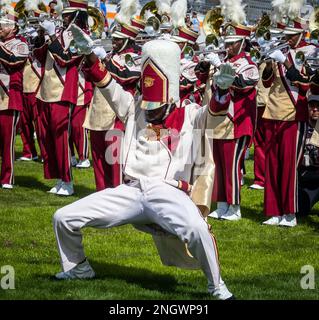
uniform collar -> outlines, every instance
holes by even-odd
[[[245,57],[246,55],[245,51],[242,51],[242,52],[235,56],[229,59],[228,61],[232,63],[241,58]]]

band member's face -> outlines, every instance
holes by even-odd
[[[153,110],[146,110],[145,113],[145,118],[148,123],[157,124],[161,124],[165,115],[168,105],[166,104],[161,107]]]
[[[319,101],[311,101],[308,103],[309,109],[309,116],[310,120],[317,121],[319,118]]]
[[[56,12],[55,11],[56,4],[52,3],[50,6],[50,11],[52,16],[57,16]]]
[[[123,47],[126,39],[118,38],[114,38],[116,37],[112,38],[112,47],[114,52],[119,52]]]
[[[10,37],[12,34],[13,36],[15,29],[16,31],[14,24],[0,24],[0,40],[3,41]]]
[[[181,50],[182,51],[183,51],[187,44],[186,42],[179,42],[177,43]]]
[[[297,34],[293,35],[285,35],[285,39],[288,44],[291,48],[295,48],[297,46],[299,38],[300,38],[300,34]]]
[[[228,58],[231,58],[239,54],[240,53],[239,51],[241,46],[242,40],[238,40],[240,41],[232,42],[227,42],[225,43],[225,47],[228,52]],[[243,44],[243,48],[244,50],[244,46]]]
[[[63,27],[66,28],[71,24],[73,18],[73,14],[71,13],[67,13],[62,15],[63,23]]]

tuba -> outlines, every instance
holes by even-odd
[[[220,30],[224,22],[224,18],[221,13],[221,9],[220,7],[216,7],[216,8],[209,10],[206,14],[204,18],[203,25],[203,29],[206,36],[205,42],[206,46],[213,45],[216,47],[220,47],[220,40],[221,34]]]
[[[33,13],[32,12],[28,12],[25,7],[25,0],[20,0],[16,5],[14,9],[18,14],[18,24],[21,29],[25,29],[29,26],[38,26],[39,20],[39,18],[35,18]],[[46,5],[42,2],[38,4],[38,9],[43,12],[45,16],[49,15],[47,9]]]
[[[94,7],[90,6],[88,8],[88,23],[90,31],[91,34],[93,39],[98,39],[102,37],[102,33],[104,32],[105,20],[103,13],[98,9]]]
[[[158,10],[155,1],[151,1],[147,3],[146,3],[141,10],[140,15],[141,19],[142,19],[147,22],[146,23],[145,31],[149,34],[153,35],[157,34],[161,32],[161,29],[167,29],[167,27],[171,28],[170,21],[170,17],[166,14],[159,15]],[[152,16],[151,17],[147,17],[147,13],[151,14]]]
[[[263,14],[258,23],[255,30],[255,34],[256,38],[264,38],[264,40],[269,41],[271,40],[271,33],[269,29],[271,24],[271,20],[268,14]]]
[[[140,12],[140,16],[142,20],[146,21],[146,23],[145,30],[148,35],[153,36],[158,33],[159,33],[160,29],[161,21],[161,17],[158,13],[158,9],[156,5],[155,1],[150,1],[144,5]],[[147,18],[147,13],[151,14],[153,16],[148,17]]]

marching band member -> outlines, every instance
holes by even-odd
[[[62,15],[65,29],[58,35],[56,35],[56,28],[54,23],[47,20],[41,23],[41,27],[46,31],[50,38],[49,42],[43,46],[41,51],[37,53],[39,61],[45,59],[45,72],[40,87],[37,98],[43,102],[43,111],[40,115],[41,122],[46,129],[42,137],[46,153],[44,160],[44,174],[46,179],[58,179],[57,184],[48,192],[63,196],[71,196],[74,192],[71,171],[69,141],[70,121],[74,107],[79,104],[79,100],[83,101],[80,105],[86,106],[90,103],[92,96],[92,88],[91,84],[85,81],[78,69],[84,57],[73,52],[71,44],[72,40],[72,36],[68,29],[70,24],[75,23],[85,30],[87,26],[88,15],[87,14],[88,0],[78,0],[76,1],[69,1],[69,6],[63,9]]]
[[[57,0],[52,0],[54,1],[50,1],[48,5],[49,9],[50,16],[54,18],[55,16],[56,18],[56,12],[55,7],[56,7],[58,3],[57,4]]]
[[[317,71],[316,75],[312,77],[308,94],[309,125],[307,131],[305,147],[301,165],[299,169],[298,190],[298,215],[308,215],[315,203],[319,201],[319,75]]]
[[[14,147],[16,134],[16,128],[19,118],[19,113],[23,111],[23,98],[22,94],[23,88],[23,68],[28,58],[29,52],[28,46],[25,40],[18,36],[18,28],[17,24],[18,16],[10,5],[2,8],[6,15],[1,17],[0,22],[0,84],[1,96],[0,107],[0,155],[2,159],[0,182],[3,189],[13,189],[14,175],[13,169],[15,157]]]
[[[98,89],[95,88],[93,102],[88,111],[84,125],[84,127],[90,130],[91,148],[96,187],[97,191],[112,187],[118,186],[122,181],[122,175],[120,163],[120,157],[121,139],[123,134],[124,128],[122,121],[118,118],[109,105],[107,101],[103,96]],[[143,30],[146,24],[143,21],[130,17],[135,13],[134,6],[132,6],[132,12],[125,11],[125,18],[122,11],[119,12],[120,18],[116,16],[117,26],[111,32],[113,47],[112,53],[108,56],[103,48],[99,47],[94,49],[95,54],[100,58],[105,66],[112,76],[124,89],[133,95],[137,94],[137,88],[141,73],[138,61],[128,66],[125,59],[129,56],[133,59],[139,57],[140,53],[140,47],[136,46],[135,39],[139,32]]]
[[[257,114],[256,127],[253,138],[254,150],[254,180],[253,184],[249,186],[249,188],[259,190],[264,190],[265,159],[265,129],[263,115],[268,100],[269,88],[264,88],[261,77],[265,64],[263,62],[259,67],[259,71],[260,77],[259,81],[257,85],[257,96],[256,100],[257,106]]]
[[[187,99],[192,102],[201,103],[201,94],[199,88],[201,84],[196,74],[195,69],[199,61],[195,55],[190,58],[184,55],[184,50],[187,46],[190,47],[194,47],[196,43],[199,33],[194,31],[186,26],[185,21],[187,10],[187,0],[178,0],[173,3],[171,11],[172,25],[173,23],[174,31],[173,36],[170,37],[170,40],[176,42],[179,46],[182,52],[181,57],[181,68],[180,91],[180,97],[182,102]]]
[[[103,190],[59,210],[54,214],[54,229],[60,253],[63,271],[56,275],[56,279],[78,279],[93,278],[95,274],[84,254],[81,242],[81,229],[90,226],[107,228],[131,223],[142,229],[144,225],[157,224],[165,231],[176,236],[187,246],[189,251],[196,259],[209,281],[209,292],[218,299],[229,299],[233,297],[221,279],[214,238],[210,234],[206,223],[187,193],[190,189],[189,181],[191,173],[192,159],[181,154],[191,154],[191,147],[198,148],[193,129],[204,130],[207,113],[207,108],[201,108],[194,103],[186,108],[180,107],[179,97],[180,51],[178,45],[170,41],[160,40],[148,41],[143,47],[142,60],[142,79],[141,83],[142,97],[135,102],[134,97],[122,88],[103,67],[94,54],[90,54],[91,50],[87,51],[88,57],[85,68],[88,77],[94,82],[115,112],[123,121],[126,127],[123,145],[123,169],[125,173],[125,183],[116,188]],[[86,37],[78,28],[72,27],[74,38]],[[168,138],[173,132],[177,139]],[[77,40],[83,44],[83,39]]]
[[[265,135],[265,121],[263,117],[266,105],[268,101],[269,89],[264,87],[262,79],[262,74],[264,69],[266,65],[264,61],[260,62],[258,67],[259,69],[260,79],[257,85],[257,117],[256,128],[253,139],[254,147],[254,183],[248,188],[259,190],[264,190],[265,172],[265,150],[266,146]],[[278,38],[283,32],[286,26],[283,22],[277,22],[275,27],[270,27],[269,30],[272,36],[271,42]],[[261,39],[262,41],[261,45],[266,43],[266,39]]]
[[[278,49],[268,56],[273,59],[267,62],[262,77],[264,86],[270,88],[268,104],[263,115],[266,131],[265,135],[267,140],[265,159],[266,163],[265,176],[264,213],[269,219],[263,224],[291,227],[297,226],[297,222],[295,214],[298,210],[297,179],[297,169],[302,155],[305,138],[308,115],[307,108],[307,98],[306,94],[309,86],[309,76],[305,67],[302,62],[298,60],[297,52],[302,52],[307,56],[314,52],[315,47],[306,43],[304,39],[304,35],[307,28],[307,21],[299,17],[293,20],[293,27],[286,27],[284,31],[287,43],[290,47],[286,55]]]
[[[35,131],[39,143],[41,156],[43,153],[43,147],[41,143],[38,121],[37,101],[36,97],[44,71],[44,64],[41,64],[39,60],[35,58],[33,51],[38,49],[32,49],[30,52],[23,74],[23,101],[24,105],[20,120],[20,128],[21,130],[20,134],[23,144],[23,150],[22,155],[18,160],[26,161],[37,160],[38,158],[37,152],[35,144],[34,133]],[[25,6],[31,9],[28,14],[32,13],[34,17],[38,17],[44,12],[38,9],[37,3],[30,3],[31,1],[26,1]],[[38,37],[38,32],[44,32],[41,30],[36,31],[32,26],[28,35],[29,39],[29,43],[33,46]],[[31,6],[35,4],[35,8]]]
[[[214,185],[212,198],[217,204],[217,209],[208,216],[215,218],[234,221],[241,219],[240,200],[240,194],[243,162],[247,147],[252,143],[252,139],[255,126],[256,110],[256,87],[259,77],[257,66],[252,61],[250,57],[245,51],[246,39],[250,39],[251,28],[237,23],[227,27],[227,31],[231,34],[225,36],[225,46],[228,53],[227,60],[235,71],[236,76],[233,82],[224,77],[224,82],[214,82],[213,96],[211,102],[211,110],[213,125],[213,154],[215,165]],[[220,61],[211,57],[210,60],[215,63],[215,67],[222,68],[225,64],[220,65]],[[213,76],[219,75],[220,71]]]

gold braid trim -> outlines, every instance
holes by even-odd
[[[108,86],[109,83],[111,82],[112,78],[110,73],[108,71],[106,75],[100,82],[95,83],[97,87],[102,88]]]

